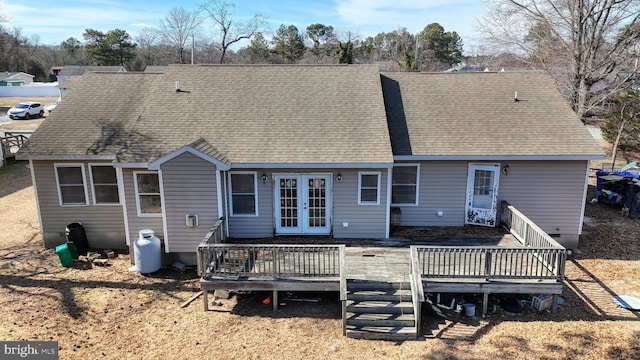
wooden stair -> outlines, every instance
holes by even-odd
[[[409,282],[395,282],[351,279],[347,281],[347,295],[345,315],[346,336],[350,338],[388,340],[406,340],[417,339],[418,333],[417,324],[411,290]]]

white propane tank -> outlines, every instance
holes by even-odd
[[[134,242],[134,260],[136,268],[141,274],[149,274],[158,271],[161,267],[161,243],[159,238],[154,235],[154,231],[149,229],[139,230],[139,235]]]

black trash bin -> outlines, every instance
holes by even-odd
[[[86,235],[85,229],[81,223],[77,222],[78,223],[72,223],[67,225],[65,234],[66,236],[67,242],[72,242],[77,250],[78,254],[82,255],[86,255],[88,250],[88,241]]]

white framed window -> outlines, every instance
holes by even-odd
[[[118,182],[115,168],[109,164],[90,164],[89,167],[91,176],[91,180],[93,192],[93,203],[97,205],[119,205],[120,203],[118,188]]]
[[[139,172],[134,172],[134,183],[138,216],[161,216],[162,212],[162,205],[158,173],[151,171],[141,171]]]
[[[83,164],[73,163],[67,163],[63,164],[54,164],[60,205],[65,206],[84,206],[88,205],[87,193],[87,189],[85,181],[85,172]]]
[[[358,181],[358,205],[376,205],[380,204],[380,172],[359,172]]]
[[[419,164],[395,164],[393,168],[392,177],[392,192],[391,201],[392,205],[418,205],[419,174],[420,170]]]
[[[236,216],[258,216],[257,189],[257,172],[234,171],[229,173],[230,199],[231,215]]]

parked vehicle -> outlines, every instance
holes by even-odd
[[[41,103],[37,102],[24,102],[16,105],[8,110],[7,115],[12,119],[22,118],[25,119],[30,119],[33,117],[44,117],[44,109]]]
[[[49,105],[45,107],[45,111],[46,109],[49,113],[53,111],[57,106],[60,102],[60,100],[57,100],[55,101]]]

